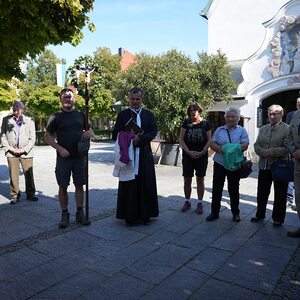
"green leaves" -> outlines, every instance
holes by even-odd
[[[37,1],[17,0],[15,1],[0,1],[0,8],[1,13],[0,20],[0,78],[5,79],[9,79],[14,76],[20,78],[24,78],[24,74],[21,71],[19,64],[19,59],[26,59],[28,56],[33,58],[42,52],[48,44],[58,45],[64,42],[68,42],[77,45],[83,37],[81,30],[85,25],[89,25],[93,30],[94,28],[86,14],[92,10],[94,0],[49,0]]]
[[[126,104],[128,90],[134,86],[140,86],[144,91],[144,105],[151,110],[152,110],[156,117],[160,134],[165,139],[170,143],[178,142],[179,134],[183,122],[187,117],[186,112],[188,105],[194,101],[199,103],[204,109],[204,113],[209,108],[216,102],[229,99],[234,84],[230,77],[231,71],[226,58],[223,54],[219,52],[215,55],[200,54],[197,62],[192,61],[189,57],[176,50],[171,50],[162,55],[156,56],[148,55],[145,53],[138,54],[138,63],[132,66],[126,71],[120,74],[117,92],[118,97]]]
[[[113,95],[113,91],[115,87],[116,79],[117,75],[120,71],[120,57],[117,55],[112,55],[109,48],[99,48],[94,52],[94,56],[82,56],[75,60],[74,65],[69,68],[68,71],[71,81],[77,88],[79,92],[82,96],[85,96],[85,77],[83,73],[78,73],[79,77],[78,79],[76,75],[76,71],[88,66],[95,69],[90,76],[89,90],[90,104],[89,112],[91,117],[103,117],[114,118],[115,116],[112,111],[111,105],[118,100]]]
[[[11,108],[13,101],[17,99],[17,91],[16,87],[12,85],[12,82],[8,82],[3,80],[0,80],[0,111],[4,110],[8,110]]]

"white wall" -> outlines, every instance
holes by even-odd
[[[265,27],[261,24],[271,19],[283,5],[290,1],[284,0],[214,0],[207,14],[208,18],[208,53],[214,53],[219,49],[226,54],[229,60],[233,60],[246,59],[259,49],[264,39],[265,31]]]

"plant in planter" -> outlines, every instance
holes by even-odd
[[[159,129],[160,137],[166,141],[166,144],[177,144],[177,153],[178,151],[179,133],[183,122],[187,117],[186,113],[188,105],[194,101],[199,103],[206,110],[213,105],[215,101],[227,100],[231,94],[234,84],[230,77],[231,70],[227,63],[226,57],[219,52],[215,55],[200,54],[198,61],[194,61],[189,57],[176,50],[171,50],[164,54],[159,56],[153,56],[143,53],[138,55],[137,64],[129,68],[126,72],[122,72],[119,82],[118,93],[124,97],[123,100],[127,99],[127,91],[133,86],[140,86],[144,91],[144,105],[155,114]]]

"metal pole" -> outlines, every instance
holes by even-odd
[[[89,89],[90,73],[87,69],[87,71],[85,71],[85,130],[89,130]],[[88,155],[88,151],[85,156],[85,169],[86,185],[86,189],[85,193],[86,197],[85,198],[86,219],[88,222],[89,218],[89,168],[88,164],[89,162]]]
[[[89,94],[90,74],[95,70],[94,66],[92,66],[88,67],[86,64],[84,67],[79,67],[79,65],[76,69],[72,69],[78,74],[77,77],[79,80],[79,73],[84,73],[85,79],[85,89],[84,93],[85,105],[85,115],[84,130],[89,130],[89,101],[90,99]],[[89,179],[88,152],[84,155],[85,165],[85,177],[86,181],[85,198],[85,211],[86,219],[88,222],[89,218]]]

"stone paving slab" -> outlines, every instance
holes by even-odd
[[[158,299],[156,300],[163,299],[173,300],[188,299],[195,291],[201,287],[201,285],[209,278],[205,274],[185,267],[183,267],[178,270],[172,274],[158,286],[155,287],[149,291],[146,295],[141,298],[143,300]]]
[[[20,177],[20,185],[23,191],[21,202],[13,206],[9,204],[9,180],[6,160],[0,148],[0,299],[190,299],[300,299],[300,251],[298,239],[291,239],[286,236],[287,230],[293,230],[299,226],[298,218],[295,212],[288,208],[285,223],[281,228],[273,228],[271,214],[273,202],[273,192],[271,192],[265,221],[258,224],[251,224],[250,219],[255,215],[256,203],[257,167],[250,177],[241,181],[240,195],[241,223],[231,222],[230,203],[226,183],[224,189],[220,219],[213,222],[206,222],[205,218],[210,212],[212,180],[212,162],[210,158],[205,182],[204,215],[198,215],[193,212],[197,204],[195,179],[192,188],[192,209],[186,213],[181,213],[180,209],[184,202],[182,173],[181,168],[169,166],[156,166],[160,211],[160,216],[152,220],[149,226],[140,225],[132,227],[125,226],[124,221],[115,219],[115,214],[118,180],[111,175],[114,160],[112,143],[99,143],[91,145],[89,158],[90,214],[92,225],[88,227],[83,227],[75,222],[75,213],[76,209],[73,185],[69,190],[69,208],[71,215],[71,224],[67,229],[61,230],[57,227],[60,216],[56,182],[54,174],[55,158],[55,151],[48,146],[36,147],[36,156],[34,160],[34,171],[39,201],[32,203],[24,199],[24,176]]]
[[[284,255],[282,255],[283,249],[272,246],[265,243],[250,240],[231,257],[227,260],[225,264],[218,269],[214,275],[216,279],[232,283],[232,284],[242,286],[255,291],[259,291],[266,294],[270,294],[276,283],[280,278],[281,272],[289,261],[293,253],[293,251],[284,248]]]
[[[190,261],[186,264],[186,266],[194,270],[196,270],[202,272],[211,276],[212,275],[233,255],[233,252],[227,251],[225,251],[221,249],[217,249],[212,247],[209,247],[202,251]]]
[[[182,265],[183,265],[189,260],[194,257],[197,252],[193,249],[181,248],[175,245],[164,245],[156,251],[138,261],[125,269],[125,272],[130,275],[140,278],[150,283],[157,284],[161,281],[166,278]]]
[[[125,300],[138,299],[142,297],[146,292],[152,288],[152,285],[137,278],[129,276],[125,274],[120,273],[104,282],[101,282],[93,289],[81,296],[80,299],[100,299],[107,300],[116,299]]]
[[[256,300],[263,300],[268,299],[266,294],[261,293],[256,291],[250,290],[241,286],[235,285],[222,281],[214,279],[210,279],[188,299],[196,300],[203,299],[215,300],[232,299]]]
[[[107,278],[104,276],[90,270],[84,270],[70,277],[65,280],[60,282],[31,298],[30,299],[38,300],[55,299],[59,299],[70,300],[79,298],[81,299],[83,295],[89,291],[93,288],[98,287],[99,283],[105,281]]]

